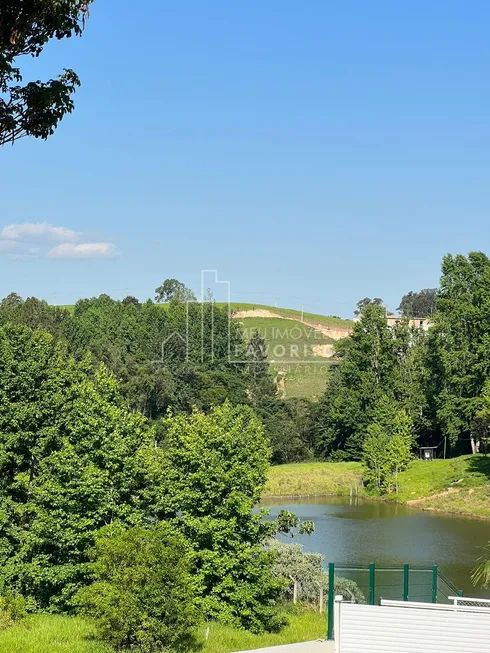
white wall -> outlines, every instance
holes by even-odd
[[[336,604],[338,626],[335,633],[337,653],[490,653],[490,610],[483,612],[476,612],[469,608],[463,608],[457,611],[447,606],[437,606],[429,604],[421,607],[382,606],[361,605],[342,602]]]

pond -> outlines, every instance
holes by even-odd
[[[302,520],[312,520],[315,524],[315,533],[311,536],[297,536],[294,541],[303,544],[306,551],[319,552],[325,556],[325,563],[332,562],[339,564],[366,564],[373,562],[380,566],[409,564],[428,567],[437,564],[445,575],[468,596],[490,597],[490,591],[474,589],[470,579],[470,573],[490,538],[490,521],[455,516],[447,514],[421,511],[401,504],[334,497],[301,499],[265,500],[260,505],[270,508],[272,517],[282,508],[296,513]]]

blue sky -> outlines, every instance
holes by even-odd
[[[0,235],[0,295],[13,291],[63,303],[105,292],[119,298],[129,293],[144,299],[166,277],[176,277],[198,290],[201,268],[217,268],[220,278],[230,280],[233,300],[277,304],[350,317],[356,301],[363,296],[381,296],[392,310],[406,291],[437,285],[442,255],[480,249],[490,254],[489,154],[490,150],[490,2],[307,1],[143,0],[96,0],[83,38],[50,44],[38,60],[22,62],[27,77],[46,79],[71,66],[83,80],[74,111],[47,142],[25,139],[0,151],[1,209],[0,229],[18,224]],[[16,240],[15,252],[2,239]]]

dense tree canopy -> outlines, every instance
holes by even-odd
[[[397,309],[402,315],[411,318],[424,318],[431,317],[434,313],[436,309],[437,289],[424,289],[418,292],[411,291],[402,297],[400,304]]]
[[[23,301],[17,296],[10,295],[0,303],[0,325],[8,322],[46,329],[57,338],[66,339],[70,353],[79,361],[89,352],[97,362],[103,362],[121,381],[121,389],[130,407],[153,419],[163,416],[170,405],[188,412],[195,406],[205,409],[228,398],[235,403],[246,403],[247,378],[244,366],[233,363],[233,357],[244,360],[244,346],[238,325],[230,320],[228,311],[213,304],[183,303],[173,299],[164,309],[150,302],[116,301],[106,295],[78,301],[72,312],[51,306],[34,298]]]
[[[475,417],[482,404],[482,395],[486,381],[490,376],[490,323],[488,318],[490,306],[490,261],[486,255],[480,252],[472,252],[467,257],[460,255],[443,257],[442,274],[434,326],[430,333],[431,368],[434,376],[434,387],[437,418],[443,431],[454,445],[460,436],[468,438],[475,436]]]
[[[61,39],[82,33],[92,0],[65,0],[61,2],[54,0],[1,0],[0,10],[0,145],[11,143],[24,136],[32,136],[45,139],[54,132],[56,127],[65,114],[71,112],[74,106],[72,96],[80,82],[74,71],[65,69],[57,78],[42,82],[38,80],[22,84],[22,74],[16,60],[23,56],[38,57],[50,39]]]
[[[387,326],[384,307],[369,304],[363,311],[361,320],[354,325],[352,337],[338,348],[340,363],[323,399],[312,415],[317,447],[324,455],[337,450],[345,451],[350,457],[360,457],[364,438],[368,427],[373,421],[377,407],[384,398],[389,398],[406,408],[418,422],[423,423],[424,407],[424,396],[420,384],[423,379],[422,367],[416,364],[418,349],[412,345],[419,334],[410,329],[406,323],[391,327]]]
[[[64,344],[45,332],[8,325],[0,329],[0,585],[17,588],[25,595],[33,597],[40,607],[63,607],[69,602],[74,591],[87,580],[87,550],[97,529],[112,521],[137,522],[144,517],[137,498],[141,491],[135,465],[140,447],[154,440],[143,416],[128,413],[124,408],[114,379],[103,369],[94,370],[90,360],[77,362],[68,355]]]
[[[126,409],[115,378],[86,358],[78,362],[68,354],[65,342],[43,331],[8,324],[0,329],[0,589],[14,589],[33,599],[39,608],[64,609],[71,607],[74,594],[92,579],[88,556],[98,530],[107,524],[152,527],[167,520],[185,537],[189,547],[195,598],[203,615],[259,631],[280,626],[275,607],[282,583],[272,573],[272,554],[263,547],[272,528],[253,510],[260,498],[265,482],[271,451],[261,423],[250,407],[224,404],[205,414],[195,409],[189,417],[183,412],[169,416],[154,429],[142,415]]]
[[[272,573],[273,554],[262,546],[270,534],[270,525],[263,521],[261,512],[253,512],[254,507],[260,499],[265,483],[271,452],[261,423],[249,407],[234,407],[226,403],[207,414],[195,412],[190,416],[176,415],[166,419],[161,460],[156,468],[157,479],[162,474],[164,480],[155,484],[164,488],[159,504],[160,512],[177,526],[190,542],[193,550],[192,560],[200,606],[206,616],[259,631],[265,629],[272,630],[280,624],[276,615],[276,605],[282,584]]]
[[[360,316],[368,306],[383,306],[384,304],[382,299],[378,297],[373,298],[365,297],[357,302],[356,306],[356,310],[354,312],[355,316]]]
[[[181,301],[187,302],[196,300],[195,294],[190,288],[186,287],[184,283],[175,279],[166,279],[160,286],[155,289],[155,300],[157,303],[168,302],[174,299]]]
[[[121,391],[129,407],[138,410],[154,421],[164,416],[169,407],[189,413],[193,406],[206,410],[228,399],[232,404],[250,404],[262,420],[273,446],[273,462],[288,462],[313,457],[313,450],[307,427],[310,402],[306,400],[284,399],[278,396],[276,385],[268,364],[265,343],[258,333],[253,334],[250,344],[244,342],[238,323],[230,318],[228,310],[213,303],[186,303],[173,299],[165,307],[128,297],[119,302],[106,295],[78,301],[72,312],[51,306],[35,298],[24,300],[13,293],[0,302],[0,325],[9,322],[47,330],[58,339],[66,339],[70,353],[79,361],[89,352],[95,362],[103,362],[121,381]]]

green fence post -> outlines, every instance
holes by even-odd
[[[408,601],[409,593],[409,564],[405,564],[404,567],[404,578],[403,597],[403,601]]]
[[[375,563],[371,563],[369,566],[369,604],[374,606],[375,602]]]
[[[438,570],[438,566],[434,564],[433,568],[432,579],[432,603],[437,603],[437,592]]]
[[[334,585],[335,567],[334,563],[329,563],[328,568],[328,601],[327,624],[327,640],[333,640],[334,609]]]

